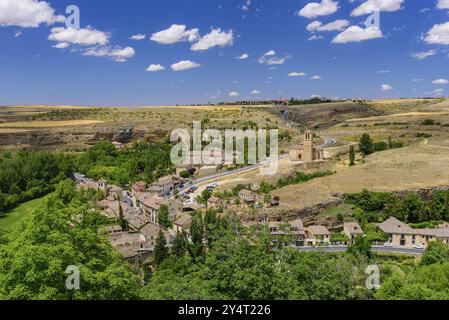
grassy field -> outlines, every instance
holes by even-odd
[[[68,121],[29,121],[17,122],[1,123],[0,128],[37,128],[58,127],[69,126],[88,125],[101,123],[104,121],[90,120],[72,120]]]
[[[0,216],[0,230],[9,230],[17,223],[25,217],[31,214],[33,210],[34,210],[42,203],[44,198],[39,198],[22,204],[4,215]]]

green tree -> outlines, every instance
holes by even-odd
[[[369,258],[372,256],[371,251],[371,242],[366,239],[366,238],[362,236],[358,236],[354,239],[353,244],[351,244],[348,248],[348,253],[354,256],[363,256]]]
[[[82,194],[76,194],[67,204],[55,192],[47,197],[41,206],[32,212],[30,216],[24,219],[13,232],[8,235],[6,243],[0,245],[0,298],[20,300],[95,299],[101,300],[130,299],[138,298],[139,278],[133,274],[130,267],[112,247],[109,242],[99,231],[100,214],[90,211],[89,200]],[[80,290],[67,290],[65,283],[68,276],[66,270],[68,266],[77,266],[80,271]]]
[[[364,156],[370,155],[371,154],[374,152],[374,145],[373,141],[369,135],[370,134],[364,133],[361,138],[359,144],[360,150]]]
[[[350,166],[354,166],[355,164],[355,149],[353,145],[350,146],[349,156]]]
[[[438,263],[449,262],[449,249],[448,245],[440,241],[434,241],[430,243],[429,244],[424,253],[421,261],[421,265],[429,265]]]
[[[162,226],[167,228],[171,226],[172,224],[169,218],[169,207],[165,204],[161,204],[159,208],[158,215],[158,223]]]
[[[168,257],[169,251],[168,251],[166,239],[162,231],[163,230],[159,230],[159,233],[155,243],[153,259],[155,265],[158,266]]]
[[[186,251],[186,240],[184,234],[178,231],[173,241],[173,244],[171,250],[171,254],[172,254],[178,257],[182,257],[185,255]]]

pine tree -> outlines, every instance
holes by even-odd
[[[119,223],[122,228],[122,230],[126,232],[129,231],[129,227],[128,223],[124,217],[123,209],[120,202],[119,203]]]
[[[373,141],[370,136],[366,133],[364,133],[360,140],[360,150],[364,156],[366,156],[373,153],[374,151],[374,145]]]
[[[159,209],[158,216],[158,223],[162,226],[167,228],[171,226],[171,223],[169,219],[169,209],[167,205],[163,204],[162,204]]]
[[[173,245],[171,249],[171,253],[176,256],[179,257],[183,257],[186,251],[186,241],[184,236],[182,233],[178,231],[173,241]]]
[[[354,166],[355,164],[355,149],[353,145],[350,148],[349,154],[350,166]]]
[[[168,251],[167,244],[165,237],[161,229],[159,232],[156,242],[154,250],[154,257],[153,255],[154,263],[157,267],[158,266],[166,259],[169,253]]]

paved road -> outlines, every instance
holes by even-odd
[[[260,163],[230,171],[223,172],[213,175],[197,179],[194,183],[195,185],[202,184],[209,182],[212,182],[217,179],[232,175],[239,173],[242,173],[251,171],[255,169],[257,169],[263,166],[265,164]],[[324,143],[317,147],[325,149],[335,144],[336,144],[337,141],[333,138],[325,137],[324,139]],[[288,155],[289,154],[279,155],[279,160],[287,159]],[[185,188],[180,190],[181,192],[186,190],[190,188],[191,187],[187,187]]]
[[[394,253],[406,254],[421,255],[425,252],[423,249],[406,248],[398,247],[391,247],[377,246],[373,246],[371,250],[375,252]],[[347,252],[347,246],[337,246],[315,247],[310,247],[296,247],[299,251],[308,252],[320,251],[329,252]]]

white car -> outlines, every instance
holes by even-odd
[[[384,247],[393,247],[393,244],[389,242],[388,242],[384,244]]]
[[[422,250],[426,248],[424,246],[420,244],[417,244],[413,246],[414,249],[418,249]]]

